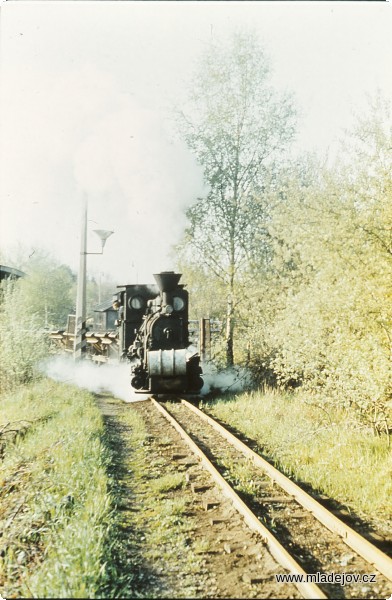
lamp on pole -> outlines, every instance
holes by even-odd
[[[101,238],[101,252],[87,252],[87,200],[85,196],[83,203],[80,258],[77,291],[74,346],[74,360],[84,359],[86,351],[86,261],[87,254],[103,254],[103,250],[107,240],[114,232],[105,230],[93,230]]]

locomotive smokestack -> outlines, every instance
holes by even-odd
[[[162,293],[172,292],[176,289],[182,274],[175,273],[174,271],[163,272],[158,274],[154,274],[154,277],[159,289]]]

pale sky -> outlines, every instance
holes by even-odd
[[[184,211],[203,191],[202,174],[186,147],[172,138],[168,120],[170,104],[181,101],[198,56],[212,38],[221,39],[239,27],[255,29],[272,61],[274,86],[294,92],[300,113],[298,145],[302,150],[334,153],[345,128],[353,123],[353,114],[365,110],[367,93],[374,96],[378,88],[392,102],[392,4],[387,2],[205,1],[43,1],[11,1],[1,2],[1,61],[0,65],[1,105],[1,150],[0,245],[13,266],[19,243],[30,253],[39,247],[47,248],[55,257],[77,270],[79,259],[81,199],[85,193],[89,203],[88,252],[100,251],[99,240],[91,233],[93,229],[110,229],[116,232],[108,241],[103,256],[88,256],[88,273],[111,273],[118,284],[152,281],[152,273],[173,268],[167,255],[170,243],[178,241],[185,224]]]

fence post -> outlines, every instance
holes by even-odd
[[[199,324],[199,350],[202,362],[210,361],[211,357],[211,335],[210,318],[201,318]]]

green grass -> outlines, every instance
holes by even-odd
[[[150,433],[140,414],[116,400],[105,399],[115,409],[104,427],[102,415],[93,395],[77,388],[47,380],[41,381],[0,397],[0,449],[3,455],[0,477],[0,591],[4,597],[78,598],[159,597],[195,597],[194,578],[201,568],[202,556],[193,551],[194,519],[191,506],[194,500],[191,492],[185,488],[185,477],[170,460],[170,451],[166,456],[161,454],[172,441],[167,436],[163,445]]]
[[[363,516],[371,517],[390,518],[392,513],[392,454],[386,437],[375,437],[372,432],[349,420],[347,413],[326,406],[316,405],[300,394],[280,394],[272,390],[265,393],[259,392],[245,393],[216,400],[207,404],[211,413],[258,442],[261,451],[273,458],[283,471],[309,484],[313,487],[347,505]]]
[[[107,452],[102,443],[103,425],[100,413],[91,394],[72,387],[44,380],[38,384],[20,389],[7,397],[3,395],[0,399],[0,424],[7,425],[7,430],[18,429],[23,419],[23,432],[17,436],[3,435],[3,461],[0,474],[2,491],[0,497],[2,536],[0,540],[0,588],[4,597],[95,597],[102,577],[102,558],[106,536],[110,521],[111,499],[109,494],[106,468]]]
[[[185,481],[183,475],[179,473],[173,473],[166,475],[162,476],[152,482],[151,485],[154,492],[159,493],[164,493],[173,490],[179,489],[185,485]]]

